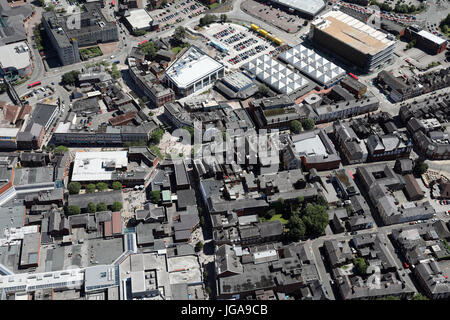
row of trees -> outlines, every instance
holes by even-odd
[[[105,203],[101,202],[97,204],[90,202],[87,207],[87,212],[90,213],[100,212],[103,211],[107,211],[108,209],[107,205]],[[67,210],[67,214],[70,215],[76,215],[81,213],[81,209],[77,206],[73,205],[69,205]],[[111,206],[111,210],[115,212],[120,211],[123,207],[122,203],[118,201],[115,201]]]
[[[199,24],[201,27],[204,26],[208,25],[214,22],[221,21],[219,22],[224,22],[228,21],[228,18],[226,14],[221,14],[220,17],[210,14],[206,14],[204,17],[200,18]]]
[[[418,7],[412,4],[411,5],[403,4],[399,1],[398,1],[394,7],[393,7],[386,2],[381,3],[376,1],[377,0],[372,0],[371,3],[378,6],[382,11],[392,12],[405,14],[409,13],[413,13],[424,8],[424,4],[422,4]]]
[[[107,190],[109,188],[108,184],[107,184],[103,182],[98,182],[97,184],[89,183],[85,188],[86,193],[94,193],[96,189],[100,192]],[[71,181],[68,185],[69,194],[77,194],[80,192],[81,188],[81,184],[78,182]],[[117,190],[121,190],[122,188],[122,184],[118,181],[114,181],[111,185],[112,189]]]

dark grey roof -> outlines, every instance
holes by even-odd
[[[181,208],[185,208],[188,206],[193,206],[197,204],[196,202],[195,191],[192,189],[184,189],[182,190],[178,190],[177,193],[177,199],[178,207]]]
[[[95,204],[102,202],[106,204],[107,206],[111,205],[116,201],[123,202],[122,190],[115,190],[113,191],[108,191],[92,193],[79,194],[73,195],[69,195],[68,199],[69,205],[75,205],[81,208],[87,208],[87,206],[91,201]]]

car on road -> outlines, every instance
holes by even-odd
[[[410,267],[408,263],[407,262],[403,262],[405,263],[403,264],[406,269],[408,269]]]
[[[353,231],[352,230],[351,235],[357,235],[357,231]]]

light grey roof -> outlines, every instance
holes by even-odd
[[[288,94],[301,89],[306,86],[309,82],[307,79],[294,72],[275,60],[270,55],[263,55],[252,60],[243,65],[243,68],[255,75],[258,79],[266,84],[273,89],[280,93],[284,93]]]
[[[322,85],[334,82],[339,78],[345,76],[346,72],[345,70],[318,54],[313,50],[305,47],[300,44],[282,53],[279,57],[281,60],[293,66]]]

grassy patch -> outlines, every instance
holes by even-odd
[[[286,225],[288,222],[288,220],[284,219],[281,214],[277,214],[275,215],[270,219],[266,221],[273,221],[278,220],[284,225]]]
[[[89,58],[93,58],[99,56],[101,56],[103,53],[98,45],[94,47],[87,48],[81,49],[79,51],[80,55],[83,60],[88,60]]]
[[[212,3],[214,4],[210,4],[209,7],[211,9],[213,9],[219,6],[221,4],[217,3]]]
[[[178,54],[183,48],[180,46],[178,46],[171,49],[171,50],[174,54]]]
[[[439,61],[435,61],[431,63],[430,63],[427,68],[429,69],[440,65],[440,62]]]

